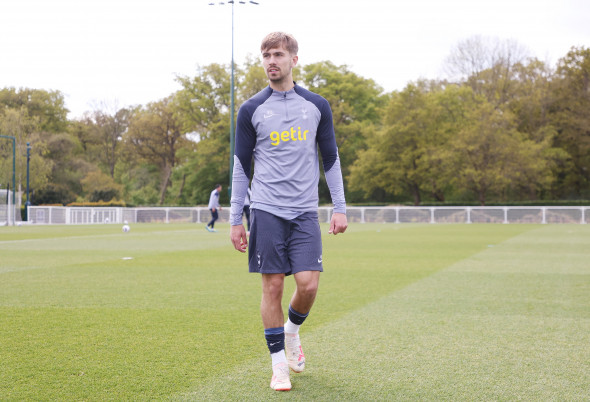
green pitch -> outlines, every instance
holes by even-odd
[[[306,372],[292,376],[293,390],[285,394],[270,390],[270,361],[259,316],[260,282],[257,275],[247,273],[246,256],[234,251],[228,240],[228,226],[218,225],[219,233],[208,233],[202,225],[132,225],[130,234],[121,233],[121,225],[0,227],[0,400],[264,400],[275,399],[328,400],[588,400],[590,393],[590,225],[437,225],[353,224],[345,235],[324,236],[324,266],[318,299],[300,334],[307,357]],[[293,291],[292,280],[288,279],[287,295]]]

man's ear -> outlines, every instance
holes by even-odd
[[[292,67],[295,67],[298,61],[298,56],[296,55],[292,57]]]

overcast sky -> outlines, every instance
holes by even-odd
[[[213,63],[229,63],[231,56],[231,4],[209,6],[210,0],[0,0],[0,87],[23,87],[62,91],[72,119],[107,105],[115,108],[161,100],[180,88],[175,79],[176,75],[194,76],[197,67]],[[261,39],[269,32],[280,30],[294,34],[300,44],[299,63],[303,65],[325,60],[348,65],[354,73],[374,80],[388,92],[403,89],[408,82],[423,78],[441,78],[445,59],[459,42],[476,35],[504,39],[513,39],[530,50],[532,55],[553,65],[573,46],[590,47],[590,0],[257,0],[258,5],[236,3],[234,8],[235,60],[240,64],[249,53],[257,55]]]

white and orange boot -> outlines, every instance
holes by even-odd
[[[291,385],[289,371],[289,367],[286,363],[282,362],[273,366],[273,374],[270,385],[271,388],[277,391],[287,391],[291,390]]]
[[[298,333],[293,333],[295,334],[285,332],[285,350],[289,368],[296,373],[300,373],[304,370],[305,366],[305,356],[302,349],[300,338]]]

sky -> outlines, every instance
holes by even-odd
[[[214,63],[230,64],[232,50],[232,5],[209,0],[0,0],[0,87],[29,88],[59,91],[63,93],[70,118],[75,119],[95,110],[113,111],[123,107],[158,101],[180,89],[176,76],[196,76],[198,67]],[[590,0],[255,0],[260,4],[234,4],[234,60],[240,65],[248,55],[258,56],[261,39],[271,31],[283,31],[293,34],[299,43],[299,65],[328,60],[338,65],[345,65],[356,74],[373,80],[387,92],[401,90],[409,83],[422,78],[431,79],[444,77],[445,60],[459,43],[477,35],[502,41],[513,40],[528,49],[531,55],[554,66],[573,46],[590,48]]]

